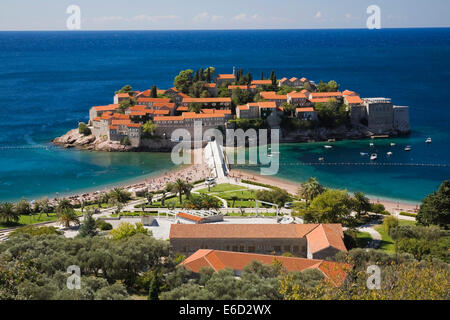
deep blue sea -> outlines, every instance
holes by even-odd
[[[233,65],[252,72],[257,79],[263,70],[267,76],[273,69],[279,77],[306,77],[315,81],[335,79],[345,89],[357,91],[363,97],[392,97],[394,104],[410,106],[412,133],[410,137],[396,140],[397,146],[391,159],[384,159],[390,141],[375,141],[383,162],[450,164],[450,29],[384,29],[380,30],[289,30],[255,31],[146,31],[102,32],[0,32],[0,69],[1,115],[0,154],[0,200],[15,200],[25,196],[29,200],[46,195],[50,197],[83,189],[100,189],[110,184],[144,175],[152,175],[173,167],[168,154],[140,153],[100,153],[52,148],[48,141],[88,119],[88,110],[91,106],[112,103],[113,92],[127,83],[140,91],[155,84],[160,88],[171,87],[174,76],[182,69],[215,66],[220,73],[231,73]],[[362,191],[375,196],[416,201],[436,189],[443,180],[450,178],[450,167],[376,166],[294,166],[288,162],[309,162],[324,154],[327,162],[354,162],[367,161],[358,153],[368,150],[369,141],[337,142],[335,148],[325,151],[322,144],[294,144],[281,146],[282,165],[278,177],[299,181],[315,175],[325,185]],[[414,148],[410,153],[403,152],[401,147],[407,144]],[[424,140],[430,135],[434,143],[425,146]]]

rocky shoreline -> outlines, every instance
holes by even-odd
[[[53,144],[61,146],[65,148],[75,148],[85,150],[97,151],[118,152],[126,152],[135,151],[135,148],[131,146],[121,145],[120,142],[104,140],[96,138],[93,134],[87,136],[79,133],[79,129],[73,129],[65,134],[52,140]]]
[[[84,150],[114,152],[137,152],[141,151],[162,152],[170,152],[176,143],[165,140],[156,140],[146,139],[142,144],[143,146],[138,148],[131,146],[122,145],[117,141],[110,141],[97,138],[93,135],[86,136],[79,133],[78,129],[73,129],[65,134],[52,140],[53,144],[61,146],[65,148],[75,148]],[[331,139],[340,140],[354,140],[370,138],[373,134],[365,128],[354,128],[350,130],[344,126],[333,129],[321,128],[304,130],[300,130],[284,133],[280,139],[280,143],[313,142],[327,141]],[[398,133],[395,132],[388,135],[392,137],[398,136]]]

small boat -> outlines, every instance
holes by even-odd
[[[406,151],[411,151],[412,147],[411,149],[411,146],[407,146],[403,149]]]
[[[368,155],[368,153],[362,152],[360,152],[361,157],[362,156],[364,156]]]
[[[329,145],[325,145],[324,148],[326,149],[330,149],[333,147]]]
[[[431,143],[432,141],[430,137],[428,137],[425,142],[427,143]]]
[[[396,144],[392,142],[391,141],[390,146],[395,146]]]
[[[388,153],[387,151],[387,155],[390,156],[393,154],[393,153],[389,151]]]
[[[370,143],[370,147],[373,147],[374,145],[374,143]]]
[[[377,158],[377,154],[375,153],[373,154],[371,154],[370,159],[371,160],[376,160]]]
[[[318,160],[320,161],[324,161],[324,158],[323,157],[319,157]]]
[[[267,157],[272,157],[272,154],[268,154]]]

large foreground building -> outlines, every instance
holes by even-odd
[[[347,251],[343,241],[343,232],[341,224],[208,224],[172,224],[170,231],[170,243],[176,253],[191,254],[200,249],[207,249],[266,254],[275,254],[290,253],[294,256],[315,259],[333,258],[338,251]]]

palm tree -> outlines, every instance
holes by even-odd
[[[61,213],[66,210],[71,209],[73,210],[73,207],[69,200],[65,198],[64,198],[60,200],[59,199],[56,209],[56,213]]]
[[[152,203],[153,197],[154,196],[153,193],[149,192],[147,194],[146,192],[146,197],[149,205],[153,204]]]
[[[191,195],[191,191],[193,188],[194,187],[193,184],[189,183],[186,182],[184,185],[184,190],[183,190],[185,193],[187,198],[190,198]]]
[[[179,194],[179,201],[181,205],[182,203],[182,195],[185,188],[185,183],[182,179],[178,178],[174,184],[172,186],[172,190]]]
[[[121,203],[126,203],[130,198],[130,194],[126,191],[122,190],[119,188],[115,188],[109,192],[109,197]]]
[[[6,223],[15,222],[17,223],[19,220],[19,215],[16,211],[13,204],[8,202],[5,202],[0,204],[0,220]]]
[[[47,215],[47,218],[52,209],[52,207],[49,202],[49,200],[46,196],[45,198],[38,200],[34,203],[34,208],[35,212],[39,212],[39,215],[38,220],[40,221],[43,212],[44,213]]]
[[[69,228],[70,227],[70,223],[73,222],[77,224],[81,224],[80,223],[79,219],[73,208],[65,208],[57,212],[58,218],[58,222],[64,226],[65,228]]]
[[[307,181],[302,184],[300,189],[299,190],[298,195],[302,198],[306,200],[308,202],[312,200],[317,196],[325,191],[325,188],[318,182],[316,178],[310,177]]]

